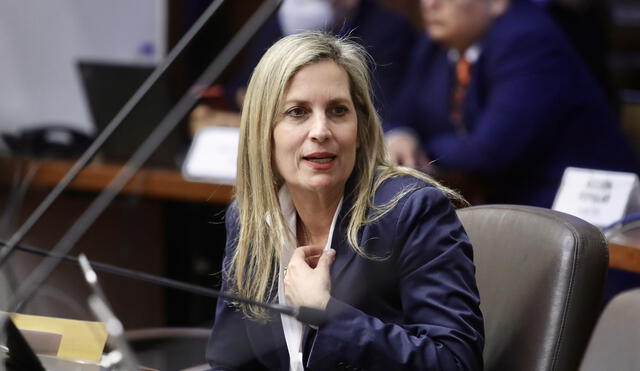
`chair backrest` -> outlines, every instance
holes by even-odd
[[[612,370],[621,371],[636,371],[640,366],[640,289],[635,289],[618,294],[607,306],[599,319],[584,356],[581,366],[580,371]]]
[[[485,370],[576,370],[599,312],[602,291],[608,264],[608,247],[603,235],[596,227],[576,217],[547,209],[525,206],[499,205],[484,205],[459,210],[458,214],[473,244],[477,278],[485,324],[485,341],[484,358]]]

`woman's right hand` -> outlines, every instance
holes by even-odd
[[[335,258],[335,250],[331,249],[324,251],[322,246],[301,246],[295,250],[288,265],[284,278],[285,294],[290,305],[297,306],[303,306],[321,309],[325,309],[329,300],[331,287],[330,268]]]

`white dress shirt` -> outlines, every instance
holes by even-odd
[[[278,300],[279,304],[290,305],[286,300],[283,280],[284,278],[284,268],[287,267],[293,253],[297,247],[296,226],[297,214],[288,189],[285,184],[279,191],[279,202],[284,217],[289,227],[293,233],[293,239],[283,242],[278,281]],[[281,315],[282,324],[290,359],[290,371],[304,371],[302,355],[302,338],[304,330],[303,324],[292,317],[282,314]],[[331,245],[334,228],[342,203],[342,197],[335,211],[324,251],[328,250]]]

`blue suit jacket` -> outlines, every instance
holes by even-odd
[[[417,34],[410,24],[398,13],[385,9],[374,0],[362,0],[352,14],[334,29],[331,33],[341,37],[348,36],[363,46],[372,57],[375,64],[372,68],[372,82],[375,102],[378,109],[382,110],[386,102],[394,96],[402,80],[408,64],[412,45],[415,41]],[[225,93],[228,103],[235,106],[235,94],[238,88],[246,86],[253,70],[264,53],[271,45],[284,36],[276,12],[260,29],[250,43],[239,68],[231,77],[226,85]]]
[[[359,240],[366,252],[387,259],[373,262],[358,255],[346,243],[347,213],[352,203],[350,195],[346,194],[333,235],[332,248],[336,250],[336,258],[331,268],[332,296],[326,308],[330,319],[317,331],[308,329],[303,340],[303,357],[307,369],[316,370],[362,369],[367,370],[482,370],[483,325],[475,279],[471,248],[466,234],[448,200],[439,190],[412,177],[401,177],[386,181],[375,194],[375,205],[382,205],[403,189],[412,188],[392,210],[379,220],[364,227]],[[219,300],[214,327],[207,351],[207,357],[214,370],[288,370],[289,358],[279,315],[264,325],[246,319],[223,300]],[[227,260],[235,247],[233,242],[237,236],[236,210],[232,207],[227,214]]]
[[[504,14],[497,19],[480,42],[481,55],[472,68],[471,79],[463,105],[463,119],[469,134],[457,136],[449,119],[451,91],[455,77],[452,64],[447,57],[447,50],[425,36],[417,43],[407,79],[385,122],[386,129],[409,126],[419,137],[430,158],[444,170],[453,170],[483,178],[489,187],[488,202],[501,203],[518,203],[550,207],[564,170],[568,166],[627,171],[637,171],[635,158],[618,129],[618,125],[596,83],[561,31],[545,13],[527,1],[515,0]]]

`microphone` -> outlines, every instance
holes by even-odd
[[[42,256],[59,258],[67,262],[79,264],[83,270],[85,277],[99,297],[106,302],[106,298],[100,286],[90,284],[98,279],[92,268],[126,278],[150,283],[159,286],[183,291],[211,298],[222,298],[254,305],[262,307],[273,312],[291,316],[303,323],[318,327],[325,323],[328,315],[325,310],[307,307],[294,307],[272,303],[259,302],[230,293],[216,290],[164,277],[99,262],[89,261],[83,253],[78,257],[66,255],[60,256],[43,249],[22,244],[18,244],[14,248],[28,253]],[[4,241],[0,241],[0,245],[6,245]]]
[[[188,91],[170,111],[133,155],[107,187],[96,198],[59,241],[52,250],[53,256],[43,261],[22,283],[11,300],[10,309],[16,311],[21,308],[25,301],[31,298],[42,284],[61,261],[63,256],[68,254],[82,236],[144,163],[158,146],[190,110],[199,98],[200,93],[218,78],[250,38],[275,10],[279,6],[280,0],[266,0],[236,34],[229,43],[204,71],[193,86],[193,90]],[[16,244],[17,239],[14,235],[7,244]]]
[[[85,255],[81,254],[78,259],[86,281],[90,286],[93,293],[88,300],[89,306],[100,321],[104,323],[109,335],[108,342],[113,345],[114,350],[109,353],[104,357],[107,369],[118,368],[119,365],[124,366],[124,369],[134,371],[139,369],[139,364],[133,351],[124,337],[124,327],[121,322],[115,315],[111,309],[110,305],[101,287],[98,282],[97,276]]]
[[[128,343],[124,335],[124,328],[118,318],[113,314],[108,301],[98,281],[97,276],[85,254],[80,254],[77,260],[83,272],[86,281],[89,285],[93,292],[88,301],[90,306],[94,313],[106,326],[107,330],[110,335],[109,341],[115,349],[104,357],[106,361],[104,365],[110,370],[115,367],[118,370],[123,365],[125,370],[135,371],[139,369],[139,364],[134,353]],[[291,315],[303,322],[316,326],[320,326],[324,321],[326,315],[324,311],[312,308],[301,307],[297,308],[276,304],[265,303],[252,300],[233,294],[220,292],[215,290],[210,290],[212,295],[219,297],[261,306],[275,312]]]
[[[191,292],[197,292],[206,296],[216,298],[221,298],[244,303],[261,307],[273,312],[291,316],[306,324],[319,327],[326,321],[327,315],[325,310],[303,306],[299,307],[295,307],[274,303],[268,303],[254,300],[228,292],[224,292],[152,275],[131,270],[127,270],[126,277],[147,281],[162,286],[176,288],[186,288]],[[81,266],[86,280],[90,285],[97,296],[107,303],[107,300],[102,289],[98,283],[97,275],[92,268],[91,263],[84,254],[80,254],[78,258],[66,256],[65,259],[74,260]],[[116,267],[101,263],[100,266],[107,267],[114,272],[119,271],[121,268]],[[97,267],[96,263],[92,263]]]
[[[139,363],[124,336],[124,328],[119,320],[113,313],[106,302],[100,297],[96,295],[91,295],[88,301],[90,307],[98,319],[105,324],[106,329],[109,334],[108,341],[114,349],[103,357],[100,365],[108,370],[122,370],[135,371],[140,370]]]

